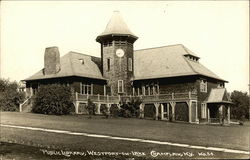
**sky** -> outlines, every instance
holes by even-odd
[[[18,81],[27,78],[44,67],[44,52],[46,47],[58,46],[61,57],[70,51],[74,51],[100,57],[100,44],[95,41],[96,37],[103,32],[114,10],[119,10],[131,31],[140,38],[134,44],[134,50],[177,44],[182,44],[200,57],[200,62],[223,79],[230,81],[226,85],[227,90],[231,92],[235,90],[246,92],[249,90],[248,84],[250,84],[249,79],[249,5],[248,1],[143,1],[96,1],[92,2],[88,1],[1,1],[1,54],[0,77]]]

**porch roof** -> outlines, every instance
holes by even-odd
[[[230,104],[232,103],[230,98],[225,88],[215,88],[211,89],[209,96],[207,100],[207,103],[219,103]]]

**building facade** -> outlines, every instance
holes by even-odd
[[[215,74],[200,63],[198,56],[181,44],[158,47],[138,50],[134,50],[133,45],[138,38],[130,30],[122,18],[119,12],[115,11],[103,33],[101,33],[95,40],[101,44],[101,58],[74,52],[69,53],[60,58],[60,54],[57,47],[50,47],[45,49],[44,62],[44,68],[30,77],[24,80],[26,83],[26,90],[28,97],[32,97],[37,91],[40,85],[44,85],[54,83],[59,83],[71,86],[74,96],[75,112],[78,113],[84,112],[84,106],[89,98],[99,107],[97,113],[100,113],[101,105],[107,105],[109,109],[113,105],[119,106],[121,101],[129,101],[134,98],[139,98],[143,101],[140,106],[143,118],[148,118],[196,123],[220,123],[225,121],[230,122],[230,100],[225,88],[225,83],[228,81],[222,79]]]

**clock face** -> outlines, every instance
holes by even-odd
[[[124,50],[120,49],[117,49],[116,51],[116,55],[119,57],[123,57],[124,55]]]

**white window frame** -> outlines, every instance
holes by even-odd
[[[207,118],[207,104],[205,103],[201,103],[201,118],[203,119]]]
[[[118,93],[124,93],[124,85],[123,80],[118,80]],[[120,89],[120,87],[121,87],[121,88]]]
[[[132,58],[128,58],[128,69],[129,71],[133,71],[133,67]]]
[[[91,84],[86,84],[82,82],[80,84],[80,93],[84,95],[91,95],[93,92],[93,85]]]
[[[205,80],[201,80],[200,85],[200,90],[201,92],[205,92],[206,94],[207,90],[207,81]]]

